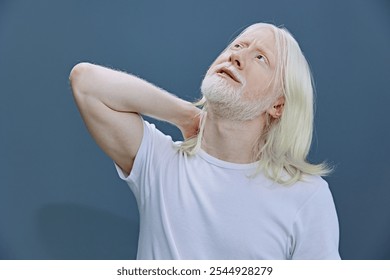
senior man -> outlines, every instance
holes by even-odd
[[[202,98],[197,107],[135,76],[88,63],[80,63],[73,68],[70,77],[72,88],[77,105],[89,131],[103,151],[114,161],[120,177],[127,182],[136,198],[140,215],[140,230],[137,259],[339,259],[338,246],[339,237],[337,216],[332,196],[327,183],[320,177],[330,172],[325,164],[311,164],[306,159],[311,144],[313,125],[313,89],[310,70],[297,42],[286,29],[263,23],[258,23],[248,27],[219,55],[209,68],[201,85]],[[170,136],[165,135],[153,125],[143,120],[141,114],[169,122],[180,129],[186,140],[174,143]]]

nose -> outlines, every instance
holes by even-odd
[[[245,67],[244,57],[243,56],[243,52],[241,51],[237,51],[232,53],[229,58],[229,62],[231,63],[239,69],[241,70],[242,69]]]

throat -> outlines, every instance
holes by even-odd
[[[248,121],[233,121],[219,118],[215,118],[212,114],[207,114],[204,130],[204,133],[201,146],[204,151],[210,155],[224,161],[245,164],[254,162],[258,160],[255,155],[255,151],[259,150],[259,139],[261,139],[262,127],[262,119],[260,118]]]

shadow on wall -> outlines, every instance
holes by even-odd
[[[0,237],[0,260],[7,260],[11,259],[10,255],[8,251],[5,247],[3,247],[5,243],[5,239],[1,238],[1,235]]]
[[[102,210],[75,204],[48,204],[37,211],[37,232],[43,247],[46,250],[48,259],[90,259],[94,260],[99,259],[136,259],[139,226],[138,221],[134,221],[117,216]]]

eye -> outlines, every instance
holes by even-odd
[[[238,49],[242,48],[242,45],[238,43],[237,43],[233,45],[233,49]]]
[[[265,61],[265,57],[262,55],[260,54],[255,57],[261,61]]]

